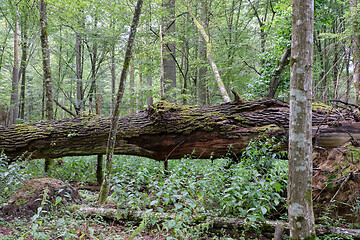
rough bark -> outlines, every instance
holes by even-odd
[[[278,100],[264,99],[243,103],[235,101],[206,107],[181,106],[171,103],[159,102],[144,111],[131,115],[121,116],[118,121],[117,141],[114,150],[114,154],[124,154],[148,157],[157,160],[182,158],[186,154],[192,154],[196,158],[220,157],[226,155],[230,145],[232,153],[239,154],[246,147],[250,140],[259,136],[267,130],[269,134],[281,138],[287,135],[289,111],[288,104]],[[30,156],[34,158],[53,158],[67,156],[106,154],[106,143],[110,128],[111,117],[91,115],[83,115],[72,119],[26,124],[18,124],[10,127],[0,126],[0,149],[9,157],[9,161],[24,154],[24,159]],[[318,147],[329,148],[337,147],[351,140],[360,140],[360,123],[354,122],[354,116],[343,113],[338,115],[314,110],[313,117],[313,141]]]
[[[288,153],[289,157],[288,200],[288,214],[290,233],[290,239],[315,239],[314,217],[312,199],[312,102],[312,81],[313,49],[314,13],[314,0],[293,0],[292,27],[292,36],[290,74],[290,109],[289,132],[289,146]]]
[[[176,62],[175,58],[176,54],[175,47],[175,41],[170,38],[174,38],[175,30],[175,0],[163,0],[162,3],[165,13],[162,19],[162,30],[165,37],[166,35],[165,41],[161,44],[164,51],[163,54],[164,79],[164,85],[165,99],[171,102],[176,102],[176,95],[174,91],[176,87]]]
[[[82,58],[83,52],[82,54],[83,45],[79,33],[75,33],[76,42],[75,46],[76,62],[76,94],[77,102],[75,106],[75,107],[77,114],[78,114],[83,111],[84,111],[84,101],[83,82],[83,69]]]
[[[10,112],[9,121],[11,124],[15,124],[18,117],[18,101],[19,95],[18,91],[19,75],[19,22],[18,18],[19,14],[19,11],[17,10],[15,22],[14,37],[14,63],[12,77],[12,87],[10,103]]]
[[[52,82],[51,72],[50,57],[50,50],[48,40],[48,32],[47,9],[47,5],[46,0],[40,0],[40,26],[41,32],[40,36],[41,42],[42,57],[43,67],[43,79],[45,99],[45,106],[46,120],[50,120],[54,119],[53,110],[53,105]],[[52,167],[53,167],[54,163],[53,159],[46,158],[44,168],[45,172],[49,172]]]
[[[28,47],[28,38],[27,33],[28,29],[26,19],[21,21],[21,38],[22,42],[21,44],[22,50],[22,54],[20,68],[21,79],[20,98],[19,114],[19,118],[24,119],[25,119],[25,98],[26,78],[27,57]]]
[[[357,0],[351,0],[350,3],[352,10],[352,16],[354,16],[353,23],[353,37],[352,42],[353,62],[354,66],[353,75],[353,79],[355,98],[355,104],[359,105],[360,101],[360,48],[360,33],[358,15],[359,15],[358,11],[358,7],[359,1]]]

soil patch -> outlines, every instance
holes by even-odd
[[[6,217],[15,217],[19,216],[24,217],[28,217],[33,215],[37,212],[39,207],[42,207],[42,209],[47,210],[51,207],[57,207],[61,205],[66,202],[75,202],[81,198],[77,190],[77,189],[66,183],[60,180],[51,178],[43,178],[39,179],[33,179],[29,181],[20,189],[14,194],[10,198],[7,204],[0,209],[0,213],[1,213]]]
[[[317,218],[326,215],[337,219],[341,218],[346,219],[347,222],[358,222],[360,219],[359,212],[356,212],[356,208],[360,203],[360,149],[350,143],[338,148],[333,149],[330,151],[318,150],[314,159],[313,193],[314,205],[314,211]]]

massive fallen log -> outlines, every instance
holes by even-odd
[[[135,114],[122,116],[119,120],[119,127],[115,154],[124,154],[148,157],[157,160],[182,158],[185,154],[192,154],[196,158],[222,157],[230,151],[235,154],[241,153],[251,139],[255,138],[265,132],[272,136],[280,137],[287,136],[289,108],[288,104],[279,100],[269,99],[263,99],[246,102],[237,101],[204,107],[190,106],[181,106],[165,102],[158,102],[146,110]],[[25,124],[19,124],[8,127],[0,126],[0,149],[7,155],[9,162],[19,157],[23,159],[29,158],[54,158],[66,156],[105,154],[108,134],[110,126],[110,118],[93,115],[84,115],[73,119]],[[330,111],[313,111],[314,142],[318,147],[329,148],[337,147],[348,141],[360,139],[360,125],[352,114],[339,113]]]

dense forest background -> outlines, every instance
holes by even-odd
[[[289,100],[289,71],[291,27],[291,0],[242,0],[224,1],[220,0],[180,1],[171,1],[145,1],[138,31],[121,111],[125,114],[145,109],[147,105],[161,99],[161,73],[163,68],[165,83],[164,89],[165,99],[182,104],[212,104],[223,101],[207,58],[207,46],[211,46],[211,56],[216,64],[223,82],[228,92],[233,88],[242,96],[248,98],[260,98],[266,96]],[[67,1],[47,0],[48,35],[50,52],[52,95],[55,119],[71,117],[69,113],[60,109],[60,105],[75,113],[88,112],[109,115],[112,109],[116,87],[123,62],[124,52],[135,3],[130,1],[117,1],[87,0]],[[35,1],[17,1],[1,0],[0,15],[0,99],[3,124],[6,116],[8,124],[10,110],[16,112],[17,121],[34,121],[44,119],[46,102],[41,51],[39,2]],[[313,86],[313,101],[321,101],[329,104],[332,99],[355,103],[358,81],[356,77],[358,48],[356,44],[358,31],[357,8],[356,2],[333,0],[316,0],[315,5],[315,16]],[[192,19],[197,19],[204,28],[210,40],[207,45]]]

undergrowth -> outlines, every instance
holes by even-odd
[[[6,221],[0,217],[0,225],[12,230],[10,237],[0,239],[30,239],[34,237],[38,239],[49,239],[56,237],[63,239],[125,239],[141,239],[141,235],[146,231],[148,235],[161,237],[161,239],[249,239],[246,231],[232,230],[216,230],[211,228],[211,222],[205,221],[214,217],[241,218],[246,219],[248,228],[252,232],[257,231],[257,222],[267,219],[281,219],[286,221],[287,162],[284,153],[278,152],[279,145],[275,139],[263,138],[252,141],[241,156],[236,161],[226,157],[222,159],[195,159],[190,156],[177,160],[170,160],[168,170],[164,171],[163,163],[149,159],[131,156],[115,156],[113,170],[111,203],[119,209],[131,211],[142,210],[148,213],[171,214],[175,217],[159,223],[155,217],[144,217],[140,225],[125,225],[121,230],[115,230],[110,223],[100,218],[86,218],[79,213],[72,213],[64,209],[53,210],[46,212],[40,208],[30,221],[16,218],[11,221]],[[96,157],[72,157],[56,159],[56,166],[49,175],[43,172],[44,160],[21,161],[8,164],[4,155],[0,159],[0,192],[0,206],[6,202],[11,194],[21,187],[28,180],[34,178],[51,177],[84,184],[96,182]],[[96,194],[82,190],[83,204],[90,207],[96,203]],[[256,236],[261,236],[261,232],[257,232]],[[108,229],[105,233],[102,229]]]

